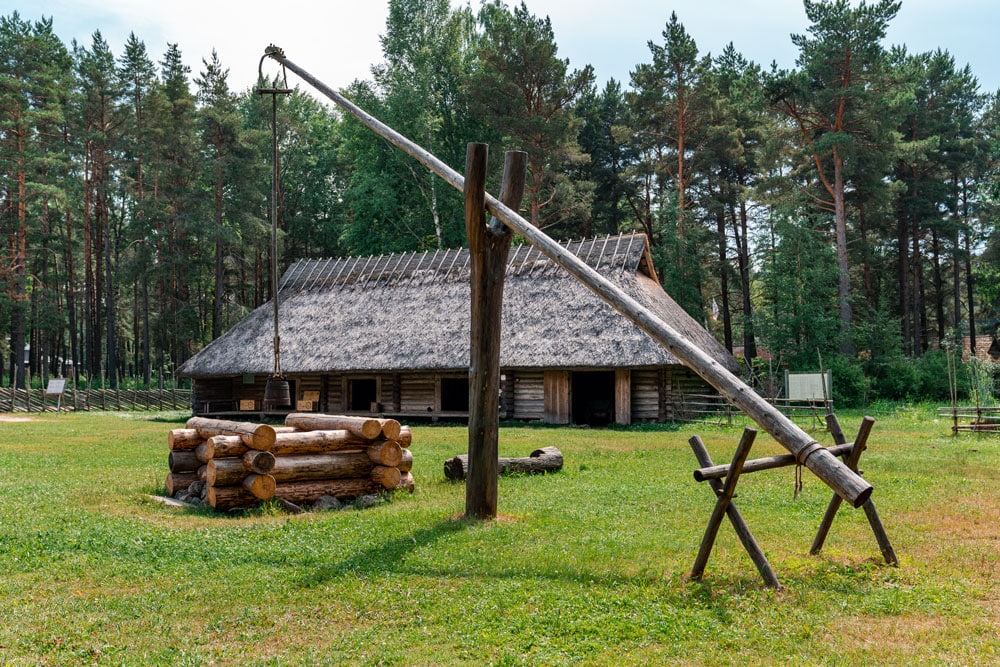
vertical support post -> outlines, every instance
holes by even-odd
[[[485,183],[488,148],[486,144],[472,143],[468,144],[464,190],[466,228],[469,241],[471,276],[471,325],[469,383],[469,468],[466,485],[466,516],[470,518],[493,518],[497,515],[498,449],[500,378],[501,311],[505,273],[512,234],[508,228],[494,219],[486,225]],[[527,153],[511,151],[505,154],[501,199],[507,207],[518,208],[523,195]]]

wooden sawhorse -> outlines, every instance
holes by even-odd
[[[689,442],[701,468],[694,471],[696,481],[708,481],[718,498],[704,535],[690,577],[693,581],[701,579],[724,516],[728,516],[736,533],[767,586],[775,588],[782,587],[769,563],[732,500],[741,474],[795,465],[796,457],[790,454],[746,460],[757,433],[755,429],[746,427],[730,465],[714,465],[702,440],[697,436],[692,437]],[[865,416],[854,443],[848,443],[834,414],[827,416],[827,424],[836,444],[828,450],[833,454],[845,457],[845,464],[856,472],[861,455],[865,448],[875,420]],[[898,560],[876,510],[873,502],[870,498],[862,505],[885,561],[891,565],[898,565]],[[810,550],[810,554],[817,554],[822,548],[842,501],[835,493],[828,506]]]

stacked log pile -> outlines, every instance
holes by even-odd
[[[272,498],[298,506],[329,496],[342,500],[400,488],[413,491],[411,430],[395,420],[303,413],[287,415],[285,427],[195,417],[187,421],[185,428],[171,430],[168,437],[170,471],[166,480],[167,495],[174,496],[183,493],[203,498],[204,502],[221,511],[244,508]]]

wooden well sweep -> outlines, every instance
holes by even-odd
[[[855,507],[861,507],[872,493],[872,486],[733,374],[648,309],[519,215],[512,206],[486,193],[479,195],[480,184],[471,185],[475,201],[482,199],[487,210],[509,229],[518,234],[582,282],[598,296],[639,327],[751,418],[796,457],[796,461],[810,470],[841,497]],[[432,154],[375,118],[287,58],[280,47],[270,45],[264,53],[291,70],[370,129],[417,160],[459,191],[466,191],[467,184],[461,175]],[[478,437],[479,427],[473,427],[473,413],[480,410],[490,421],[494,418],[488,409],[492,391],[470,392],[470,459],[489,461],[493,457],[490,439]],[[495,507],[490,507],[489,498],[496,478],[492,470],[486,470],[483,478],[469,479],[477,487],[474,493],[467,492],[466,513],[471,516],[495,517]],[[472,356],[478,358],[485,353],[473,349]],[[474,206],[467,195],[466,212]],[[492,304],[485,309],[499,307]]]

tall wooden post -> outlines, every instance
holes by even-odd
[[[512,234],[508,228],[494,219],[487,226],[485,203],[485,182],[488,148],[486,144],[470,143],[468,147],[464,189],[466,225],[471,259],[471,325],[469,387],[469,468],[466,485],[466,516],[472,518],[493,518],[497,515],[498,441],[500,378],[501,314],[505,272]],[[518,209],[523,193],[525,180],[526,152],[506,152],[500,199],[509,207]]]

